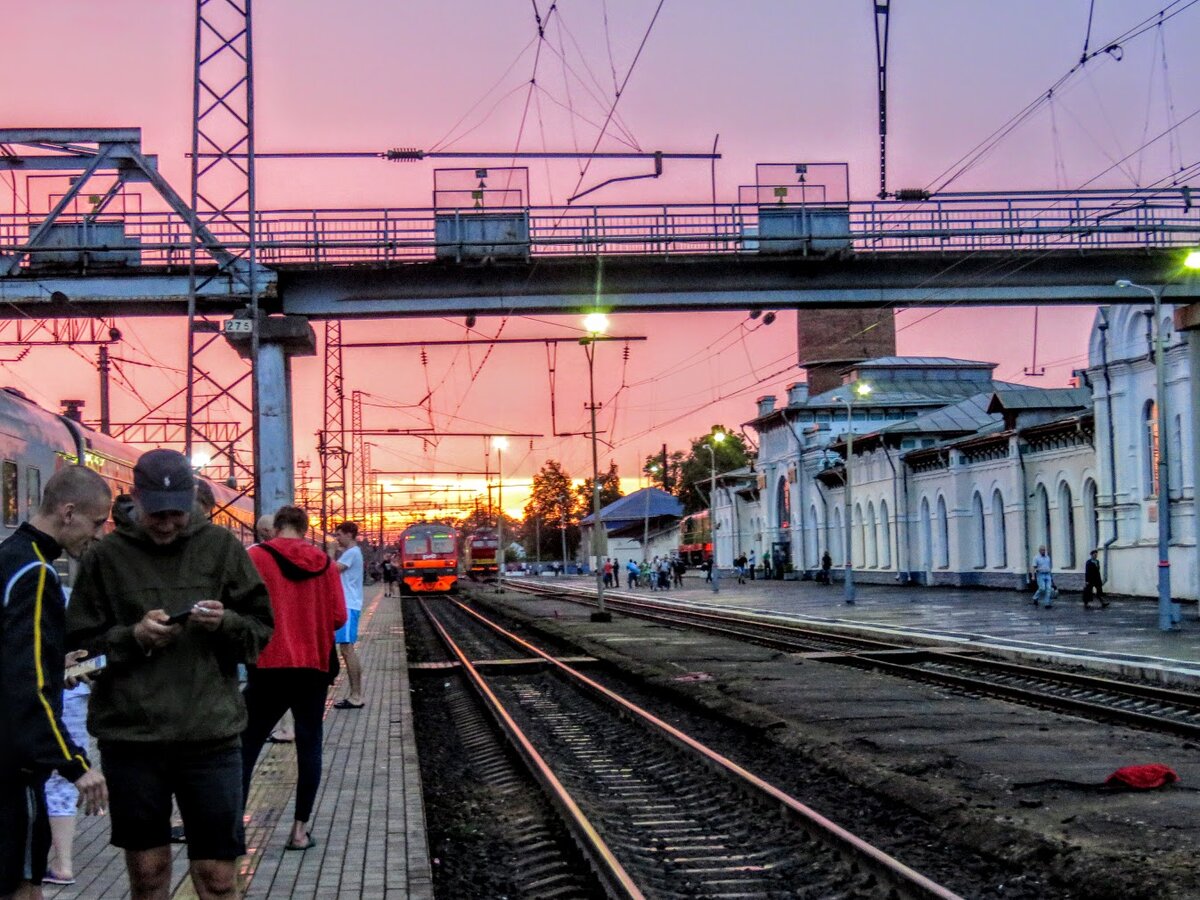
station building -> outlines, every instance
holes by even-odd
[[[884,356],[855,362],[841,369],[841,383],[811,396],[806,383],[790,385],[784,406],[764,396],[750,425],[758,432],[760,449],[754,469],[721,476],[715,507],[717,562],[727,567],[740,552],[769,553],[790,577],[812,577],[828,550],[837,576],[850,553],[857,578],[861,582],[1025,588],[1031,559],[1040,545],[1048,546],[1059,588],[1080,590],[1089,550],[1099,549],[1110,592],[1150,596],[1157,592],[1157,457],[1167,453],[1171,524],[1172,595],[1180,600],[1200,597],[1200,556],[1194,494],[1200,467],[1196,452],[1200,339],[1186,311],[1163,306],[1168,434],[1158,435],[1151,307],[1123,306],[1099,309],[1091,336],[1088,367],[1077,373],[1075,388],[1040,388],[995,380],[993,363],[944,358]],[[850,459],[851,503],[846,505],[846,459]],[[867,384],[871,392],[861,395],[853,388]]]

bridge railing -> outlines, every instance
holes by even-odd
[[[916,202],[869,201],[837,206],[760,206],[736,203],[543,207],[479,210],[381,209],[271,210],[257,216],[260,261],[269,266],[404,263],[441,258],[496,255],[562,256],[604,253],[665,256],[688,254],[852,253],[1011,251],[1185,246],[1200,242],[1200,207],[1192,205],[1188,190],[1095,192],[1085,194],[961,195]],[[186,222],[170,212],[64,216],[22,263],[28,269],[75,267],[187,266],[191,238]],[[43,218],[35,214],[0,214],[0,257],[21,251]],[[491,229],[482,238],[461,227],[488,217],[503,223],[506,217],[521,225],[510,231]],[[231,227],[214,235],[233,249],[245,238]],[[458,240],[446,240],[445,217],[456,218]]]

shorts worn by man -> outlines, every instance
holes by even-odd
[[[336,564],[340,573],[348,618],[345,625],[335,633],[335,640],[346,672],[349,685],[348,696],[333,704],[336,709],[360,709],[365,705],[362,678],[362,666],[355,647],[358,635],[358,625],[363,603],[363,579],[364,571],[362,551],[357,544],[358,525],[353,522],[344,522],[335,529],[335,538],[341,551]]]
[[[46,484],[38,511],[0,546],[0,578],[3,584],[3,602],[0,608],[0,704],[5,720],[5,737],[0,743],[0,897],[40,898],[51,837],[43,785],[55,770],[79,789],[80,803],[89,814],[100,812],[106,800],[105,778],[90,766],[85,750],[74,742],[62,719],[65,649],[65,596],[53,563],[63,550],[78,558],[101,533],[111,506],[111,492],[102,478],[87,468],[72,466],[57,472]]]
[[[104,538],[84,558],[67,616],[70,641],[108,655],[108,669],[93,689],[88,725],[99,744],[103,768],[111,786],[112,844],[125,850],[133,896],[164,896],[171,879],[170,824],[173,794],[187,830],[191,878],[201,898],[232,897],[236,890],[234,862],[243,852],[240,734],[248,721],[238,681],[238,663],[253,663],[271,636],[273,621],[267,590],[244,549],[230,532],[194,514],[195,480],[186,458],[172,450],[154,450],[142,455],[134,469],[133,518]]]

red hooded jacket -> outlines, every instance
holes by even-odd
[[[294,538],[278,537],[266,543],[249,547],[249,554],[267,587],[275,620],[274,633],[256,662],[258,668],[304,668],[328,672],[334,633],[348,620],[339,572],[328,556],[306,541]]]

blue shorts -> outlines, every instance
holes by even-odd
[[[358,636],[358,627],[361,610],[347,609],[348,618],[346,624],[341,628],[335,632],[334,639],[335,643],[342,644],[352,644],[357,642]]]

